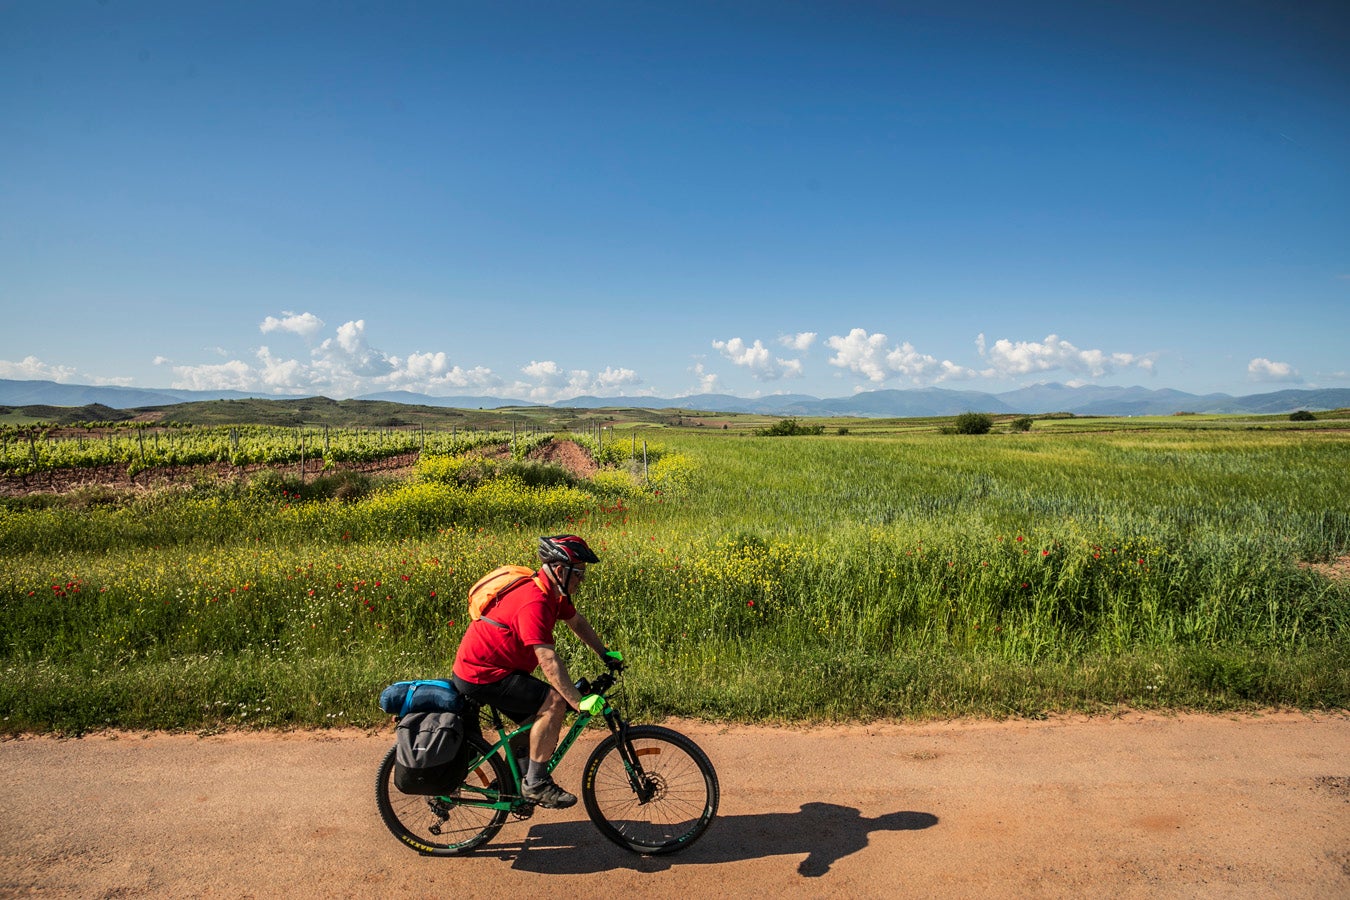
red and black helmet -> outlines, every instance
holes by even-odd
[[[542,563],[571,565],[579,563],[598,563],[599,559],[582,538],[575,535],[559,535],[539,538],[539,556]]]

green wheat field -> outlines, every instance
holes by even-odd
[[[631,662],[620,705],[636,720],[675,716],[727,721],[814,722],[1169,709],[1346,708],[1350,703],[1350,583],[1325,565],[1350,554],[1350,442],[1345,431],[1228,427],[1209,421],[1184,429],[1131,427],[957,435],[915,428],[785,437],[676,427],[623,434],[537,436],[528,445],[576,439],[603,463],[591,479],[522,458],[487,459],[456,443],[423,450],[414,473],[392,480],[338,473],[302,481],[283,466],[238,480],[200,479],[149,491],[91,490],[5,499],[0,507],[0,732],[378,726],[387,720],[375,705],[380,688],[397,679],[445,676],[465,626],[466,589],[484,572],[503,563],[529,563],[538,534],[580,532],[602,555],[576,600],[604,637]],[[595,663],[562,626],[559,645],[576,676],[595,673]]]

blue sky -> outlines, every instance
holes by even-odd
[[[1046,380],[1245,394],[1295,387],[1350,387],[1350,8],[1343,3],[967,3],[771,2],[371,3],[0,1],[0,378],[349,397],[388,389],[554,401],[574,396],[804,393],[838,398],[862,390],[932,386],[996,392]]]

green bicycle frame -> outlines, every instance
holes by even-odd
[[[512,792],[519,795],[524,774],[520,771],[515,755],[508,749],[511,739],[532,729],[533,722],[518,727],[508,732],[499,714],[493,710],[494,724],[500,739],[485,752],[470,760],[468,769],[471,773],[487,762],[488,757],[500,751],[504,757],[513,779]],[[521,802],[518,795],[515,799],[502,799],[503,786],[480,788],[466,784],[461,787],[458,798],[453,798],[458,805],[503,810],[510,810]],[[548,773],[553,772],[594,716],[590,713],[578,712],[577,717],[563,737],[548,763]],[[612,732],[624,734],[628,725],[606,701],[602,714]],[[634,758],[630,763],[629,750],[621,751],[630,776],[637,776],[636,783],[642,784],[641,771]],[[483,801],[465,799],[465,795],[470,793],[483,796]]]

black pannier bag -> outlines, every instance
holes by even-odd
[[[402,793],[420,795],[440,795],[452,793],[462,784],[467,773],[469,744],[464,740],[464,721],[458,714],[446,712],[411,713],[401,719],[396,729],[396,750],[393,785]]]

